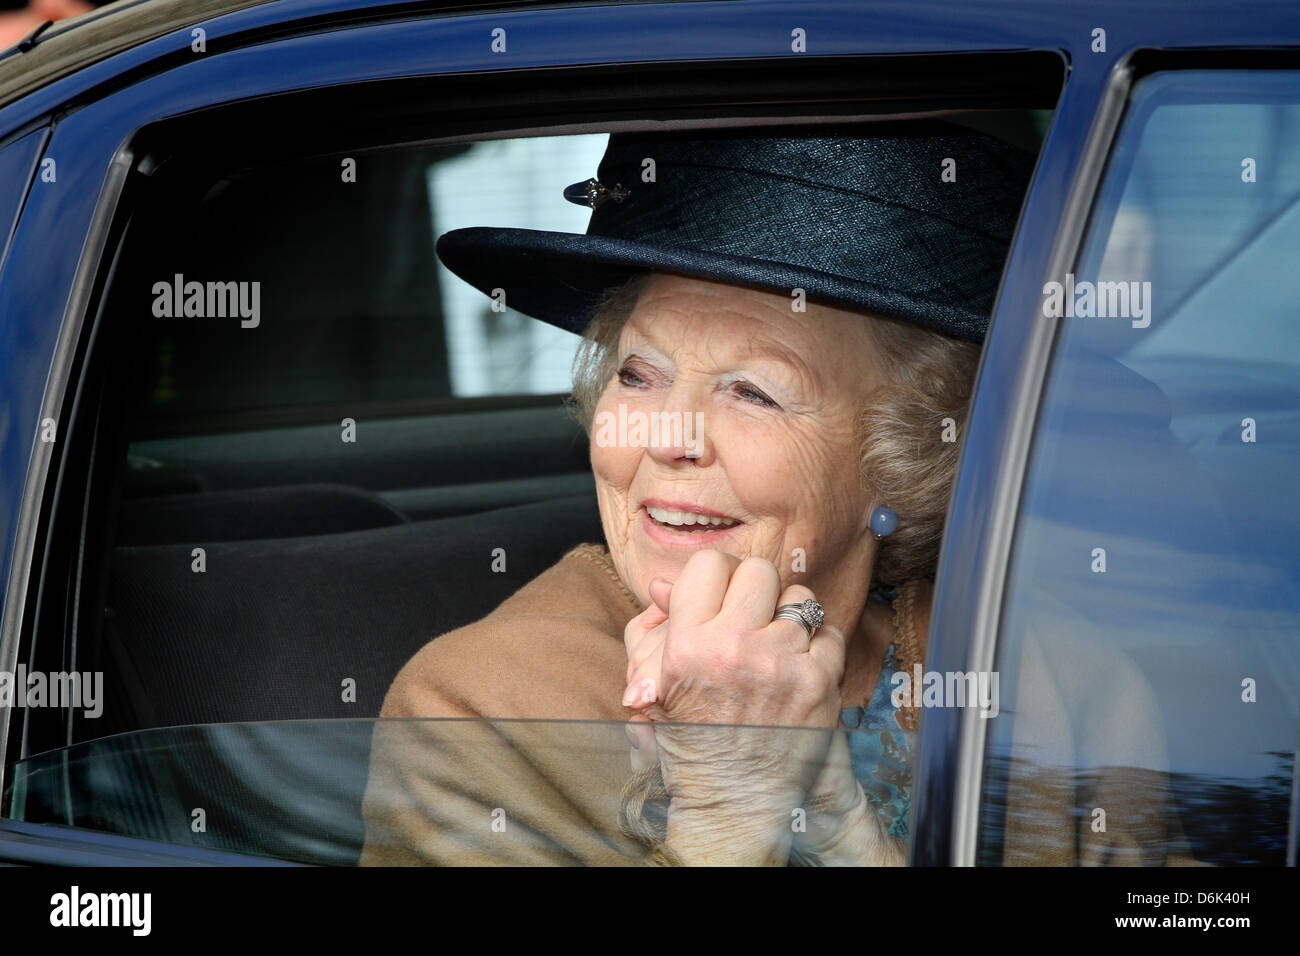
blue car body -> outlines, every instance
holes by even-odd
[[[74,62],[78,31],[108,31],[136,5],[120,4],[48,31],[0,58],[0,82],[11,90],[0,109],[0,522],[0,581],[4,582],[0,666],[13,659],[28,586],[42,570],[33,560],[47,467],[40,436],[43,421],[61,422],[72,396],[69,377],[95,318],[88,312],[119,195],[143,148],[142,129],[241,101],[299,96],[309,91],[458,74],[790,56],[791,29],[806,30],[809,55],[881,58],[1035,52],[1059,63],[1061,90],[999,293],[946,532],[928,656],[936,671],[968,671],[985,665],[994,642],[1020,484],[1051,345],[1050,329],[1035,321],[1042,283],[1075,254],[1132,79],[1154,63],[1284,65],[1300,63],[1300,6],[1286,1],[1196,3],[1042,0],[796,0],[499,5],[483,8],[361,0],[280,0],[227,9],[215,4],[177,8],[178,27],[141,40],[107,45],[90,59],[64,66],[34,88],[22,88],[23,58],[62,43]],[[973,791],[971,741],[960,710],[928,714],[916,771],[913,864],[963,863]],[[113,837],[48,831],[40,826],[0,823],[0,857],[57,862],[223,862],[218,857]],[[488,36],[497,27],[509,33],[507,54],[493,53]],[[42,181],[42,163],[53,160],[58,179]],[[202,30],[205,50],[194,52],[195,30]]]

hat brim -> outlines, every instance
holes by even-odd
[[[952,336],[954,329],[979,329],[989,318],[963,308],[922,300],[895,289],[776,261],[594,235],[499,227],[474,227],[451,230],[438,238],[435,252],[448,269],[487,295],[503,289],[507,307],[581,335],[605,291],[643,270],[657,271],[738,285],[791,297],[795,288],[803,289],[807,300],[885,318],[901,320]],[[978,334],[962,334],[963,338],[980,341]]]

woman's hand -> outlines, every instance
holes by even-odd
[[[823,626],[811,641],[800,623],[773,619],[777,604],[798,603],[814,595],[799,585],[781,591],[778,572],[771,563],[754,557],[743,562],[718,551],[702,550],[692,556],[671,588],[658,580],[650,586],[654,603],[624,630],[630,660],[626,704],[656,723],[654,745],[670,795],[668,843],[683,861],[734,862],[785,861],[808,790],[820,779],[839,715],[846,642],[834,626]],[[665,723],[725,726],[661,726]]]
[[[903,840],[888,833],[876,810],[870,805],[854,773],[847,735],[836,732],[821,772],[804,800],[802,826],[795,827],[790,858],[805,865],[826,866],[904,866],[906,861],[906,848]],[[659,762],[653,723],[647,715],[638,713],[630,721],[631,764],[636,772],[645,770]],[[628,628],[630,657],[638,644],[644,648],[641,657],[657,653],[657,647],[640,645],[640,640],[655,628],[639,629],[635,618]],[[662,602],[667,606],[668,598],[665,590]],[[630,662],[629,675],[636,669]]]
[[[836,734],[820,776],[807,795],[805,828],[795,836],[792,857],[807,865],[834,866],[903,866],[906,861],[905,841],[891,835],[867,798],[853,771],[847,735],[842,732]]]

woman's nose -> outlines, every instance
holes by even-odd
[[[649,454],[664,464],[691,462],[705,467],[712,462],[714,452],[712,444],[706,433],[706,416],[703,409],[704,404],[697,388],[679,381],[670,388],[661,407],[651,413],[648,447]]]

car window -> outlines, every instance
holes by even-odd
[[[172,158],[153,171],[139,193],[104,310],[110,327],[132,333],[115,341],[121,367],[113,383],[128,457],[122,492],[127,500],[317,484],[346,486],[381,500],[340,504],[341,512],[396,512],[419,518],[443,517],[590,490],[579,429],[562,406],[579,337],[495,304],[444,267],[433,252],[436,236],[454,227],[508,222],[527,228],[582,232],[585,215],[561,196],[576,170],[594,169],[609,136],[595,134],[507,139],[293,158],[225,169],[202,157]],[[500,435],[523,435],[528,467],[501,452]],[[158,544],[129,515],[121,542]]]
[[[427,168],[427,178],[434,236],[453,229],[474,226],[585,232],[590,213],[586,207],[558,201],[565,187],[585,177],[574,170],[595,172],[608,142],[608,133],[495,140],[471,144],[468,150]],[[453,274],[439,260],[438,265],[452,395],[464,397],[492,395],[565,393],[571,389],[571,368],[578,336],[508,309],[496,313],[485,295]]]
[[[1291,159],[1300,147],[1300,73],[1198,72],[1155,74],[1136,85],[1074,272],[1043,288],[1043,316],[1059,316],[1060,329],[1034,439],[1013,549],[997,656],[1002,711],[989,722],[978,854],[982,863],[1282,864],[1285,857],[1300,698],[1300,331],[1294,304],[1300,296],[1300,169]]]
[[[492,395],[564,393],[577,337],[494,305],[441,265],[433,250],[437,234],[466,225],[498,225],[581,232],[586,222],[580,207],[557,200],[576,170],[595,169],[607,139],[605,134],[499,140],[298,159],[249,168],[216,170],[195,164],[177,171],[164,166],[132,222],[125,271],[112,307],[140,318],[140,347],[150,358],[149,385],[140,428],[160,433],[210,432],[299,408],[301,420],[310,420],[308,408],[347,404],[358,414],[392,412],[384,403]],[[204,314],[212,282],[236,283],[238,322]],[[195,288],[207,293],[201,303],[190,295]]]
[[[216,850],[324,866],[385,865],[623,865],[640,863],[662,839],[667,795],[642,771],[621,722],[434,719],[244,722],[163,728],[96,740],[36,755],[14,765],[4,796],[11,820],[86,828],[204,850]],[[789,752],[791,737],[826,733],[812,728],[718,727],[677,724],[659,730],[680,735],[728,733],[736,746],[760,736],[774,752]],[[772,838],[788,840],[796,863],[805,863],[802,838],[816,831],[816,807],[795,807],[768,814]],[[847,737],[849,758],[881,748],[881,731],[839,730]],[[819,856],[819,865],[847,865],[854,860]],[[814,779],[834,758],[806,769]]]

